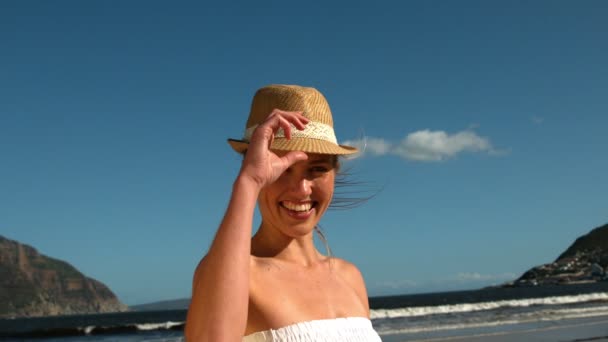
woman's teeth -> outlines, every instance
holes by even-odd
[[[304,212],[310,211],[312,207],[312,203],[308,202],[309,203],[298,204],[287,202],[282,202],[283,206],[288,209],[293,211]]]

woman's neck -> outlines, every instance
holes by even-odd
[[[325,258],[316,248],[313,241],[313,232],[303,236],[293,237],[288,236],[282,233],[277,229],[262,224],[256,233],[252,238],[251,243],[251,254],[258,257],[268,257],[292,263],[299,264],[303,266],[310,266],[316,264],[325,259]]]

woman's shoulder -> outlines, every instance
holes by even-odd
[[[356,293],[365,307],[365,308],[369,317],[369,308],[368,297],[364,279],[362,274],[356,265],[350,262],[343,259],[337,258],[332,258],[332,261],[334,264],[335,269],[338,274]]]
[[[363,281],[363,277],[360,271],[356,265],[346,260],[339,258],[332,257],[330,261],[334,266],[337,271],[342,276],[346,278],[356,282]]]

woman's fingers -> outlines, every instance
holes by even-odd
[[[272,135],[276,134],[279,129],[283,129],[286,138],[291,140],[292,126],[299,130],[303,130],[309,121],[308,118],[304,117],[301,112],[292,112],[275,109],[268,117],[258,128],[259,130],[263,130],[265,134],[263,135],[265,139],[269,141],[272,140]]]
[[[269,123],[274,123],[273,120],[276,116],[284,119],[288,122],[292,124],[298,129],[304,129],[305,125],[309,122],[309,119],[303,116],[303,112],[288,111],[284,111],[276,109],[268,116],[267,121]]]
[[[249,149],[251,151],[255,150],[261,152],[265,150],[269,150],[272,143],[278,130],[282,129],[286,139],[291,139],[292,135],[292,131],[294,127],[299,130],[303,130],[309,121],[307,118],[302,115],[302,112],[292,112],[275,109],[266,119],[266,120],[257,127],[251,138]]]
[[[293,120],[289,120],[296,128],[301,130],[305,128],[305,126],[309,121],[309,119],[304,116],[303,117],[303,112],[289,112],[288,117],[289,118],[293,118]]]
[[[283,160],[286,169],[299,161],[307,160],[308,158],[307,154],[303,152],[299,151],[291,151],[280,158]]]
[[[279,120],[279,127],[283,129],[285,137],[289,140],[290,138],[291,140],[291,126],[289,121],[287,121],[287,119],[279,115],[277,115],[277,117]],[[276,134],[276,129],[275,132]]]

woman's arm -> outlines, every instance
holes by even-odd
[[[186,341],[235,341],[241,339],[246,322],[248,305],[250,242],[254,209],[257,196],[255,185],[240,177],[234,183],[232,195],[226,213],[208,253],[199,264],[194,274],[193,287],[193,292],[185,329]]]
[[[283,171],[296,162],[308,158],[304,152],[292,152],[280,157],[270,151],[269,147],[275,132],[280,128],[284,129],[286,137],[290,137],[291,123],[298,129],[303,129],[308,120],[299,113],[275,110],[269,116],[254,132],[240,172],[234,184],[231,198],[224,217],[208,252],[196,269],[193,284],[193,292],[185,329],[185,334],[187,342],[211,341],[215,342],[234,341],[241,341],[246,327],[248,307],[250,254],[253,217],[258,194],[264,186],[275,181]]]

